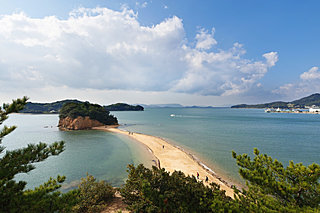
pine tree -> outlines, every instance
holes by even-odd
[[[56,190],[61,187],[61,183],[65,180],[65,176],[59,176],[55,179],[51,178],[48,182],[32,190],[25,190],[26,182],[24,181],[14,181],[15,174],[26,173],[36,168],[32,163],[40,162],[51,156],[60,154],[64,149],[64,142],[62,141],[48,145],[44,143],[40,143],[36,145],[30,143],[27,147],[9,151],[8,150],[3,154],[5,147],[1,145],[2,139],[16,129],[16,126],[8,127],[4,125],[0,132],[0,153],[2,156],[0,159],[0,212],[54,212],[58,210],[67,209],[75,202],[75,198],[76,191],[64,194]],[[4,104],[0,109],[0,126],[7,119],[9,114],[22,110],[28,98],[24,97],[21,99],[13,100],[11,104]]]
[[[254,149],[254,153],[255,157],[252,159],[247,154],[237,155],[234,151],[232,154],[237,161],[240,175],[246,180],[247,189],[242,190],[242,194],[238,193],[238,197],[242,207],[247,211],[260,212],[318,212],[320,209],[320,167],[318,164],[314,163],[308,166],[305,166],[301,163],[294,164],[291,160],[288,166],[284,167],[282,163],[275,159],[274,160],[266,154],[260,154],[258,149]]]
[[[150,170],[142,165],[135,166],[129,165],[129,175],[125,185],[121,188],[121,193],[130,210],[134,212],[223,212],[256,212],[267,213],[271,212],[275,213],[280,212],[320,212],[320,166],[314,163],[306,167],[300,163],[296,164],[290,162],[286,168],[278,161],[265,154],[260,154],[256,148],[254,151],[255,156],[253,160],[246,154],[238,155],[233,151],[233,156],[237,161],[240,174],[247,182],[247,187],[239,190],[234,186],[235,194],[234,199],[227,197],[217,184],[212,183],[210,188],[200,182],[193,176],[186,176],[181,172],[176,171],[171,174],[162,169],[154,167]]]

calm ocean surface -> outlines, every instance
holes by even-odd
[[[232,149],[238,153],[253,153],[253,148],[257,147],[261,153],[266,153],[287,165],[290,159],[296,163],[301,162],[306,165],[315,162],[320,164],[320,115],[276,113],[266,113],[262,110],[250,109],[239,109],[221,108],[207,109],[185,108],[158,108],[154,109],[147,109],[142,112],[111,112],[117,117],[123,129],[162,137],[174,144],[179,146],[194,154],[221,176],[230,180],[234,183],[241,183],[240,178],[237,173],[238,169],[234,160],[231,155]],[[117,186],[123,184],[127,176],[126,165],[130,163],[138,164],[142,162],[150,166],[152,162],[150,153],[146,148],[125,136],[99,131],[85,131],[63,132],[56,128],[58,121],[58,115],[29,115],[15,114],[11,116],[6,124],[19,126],[14,132],[5,138],[3,144],[9,149],[22,147],[29,143],[36,143],[40,141],[50,143],[61,140],[66,141],[66,150],[58,156],[52,157],[43,162],[36,164],[36,169],[26,175],[21,175],[17,177],[27,179],[29,187],[33,187],[46,181],[51,176],[55,177],[58,173],[67,177],[65,188],[74,186],[80,178],[85,176],[87,172],[100,179],[106,180]]]

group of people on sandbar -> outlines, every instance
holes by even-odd
[[[208,182],[208,177],[206,175],[205,182]],[[199,172],[197,172],[197,179],[199,179]]]
[[[128,133],[129,135],[133,135],[134,133],[129,131]]]

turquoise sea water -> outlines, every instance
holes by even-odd
[[[49,144],[58,141],[62,140],[66,142],[66,147],[64,152],[57,156],[53,156],[40,163],[36,163],[36,169],[26,174],[18,175],[16,179],[25,179],[28,183],[27,188],[32,188],[47,181],[51,177],[56,177],[58,174],[67,176],[66,183],[62,188],[69,189],[74,187],[78,184],[81,177],[85,177],[87,172],[100,180],[107,180],[115,186],[119,186],[124,183],[127,177],[126,168],[128,164],[132,164],[144,163],[148,166],[152,166],[152,155],[145,147],[125,136],[106,132],[93,130],[75,131],[61,131],[56,127],[58,123],[58,115],[41,115],[15,114],[10,116],[6,125],[15,125],[19,127],[12,133],[4,138],[3,144],[9,150],[23,147],[30,143],[45,142]]]
[[[232,149],[238,153],[252,153],[254,147],[258,147],[261,152],[266,153],[287,165],[290,159],[296,163],[301,162],[305,164],[320,163],[320,115],[275,113],[266,113],[262,110],[221,108],[207,109],[183,108],[159,108],[157,109],[147,109],[142,112],[111,112],[118,117],[123,129],[162,137],[194,154],[221,176],[230,180],[234,183],[241,182],[237,172],[237,166],[231,155]],[[26,175],[21,175],[16,178],[22,178],[28,180],[28,187],[36,186],[46,181],[50,176],[54,177],[58,174],[67,175],[65,188],[72,187],[88,172],[99,179],[107,180],[116,186],[123,184],[127,176],[126,165],[130,163],[138,164],[142,162],[148,165],[152,165],[152,155],[145,147],[123,135],[119,135],[111,133],[98,131],[85,131],[63,132],[56,128],[58,121],[58,115],[35,115],[13,114],[6,124],[17,125],[18,129],[4,139],[4,145],[9,149],[22,147],[29,143],[36,143],[40,141],[49,143],[60,140],[66,141],[66,150],[58,156],[52,157],[43,162],[36,164],[36,169]]]
[[[238,168],[235,161],[232,157],[231,152],[233,150],[239,154],[244,153],[252,153],[255,147],[259,149],[261,153],[266,153],[274,158],[276,158],[287,165],[290,159],[296,163],[301,162],[305,164],[320,163],[320,115],[302,114],[274,113],[266,113],[260,109],[241,109],[219,108],[209,109],[187,108],[163,108],[159,109],[148,109],[144,112],[118,112],[114,113],[122,124],[128,124],[122,127],[131,131],[135,131],[158,136],[165,138],[175,144],[188,150],[197,156],[216,172],[221,174],[221,176],[230,180],[235,184],[242,183],[238,174]]]

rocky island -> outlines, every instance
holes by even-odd
[[[88,102],[81,103],[71,102],[63,105],[60,110],[59,119],[59,123],[58,127],[62,130],[77,130],[90,129],[94,127],[106,125],[118,125],[117,118],[112,115],[103,107],[97,104],[92,104]]]

